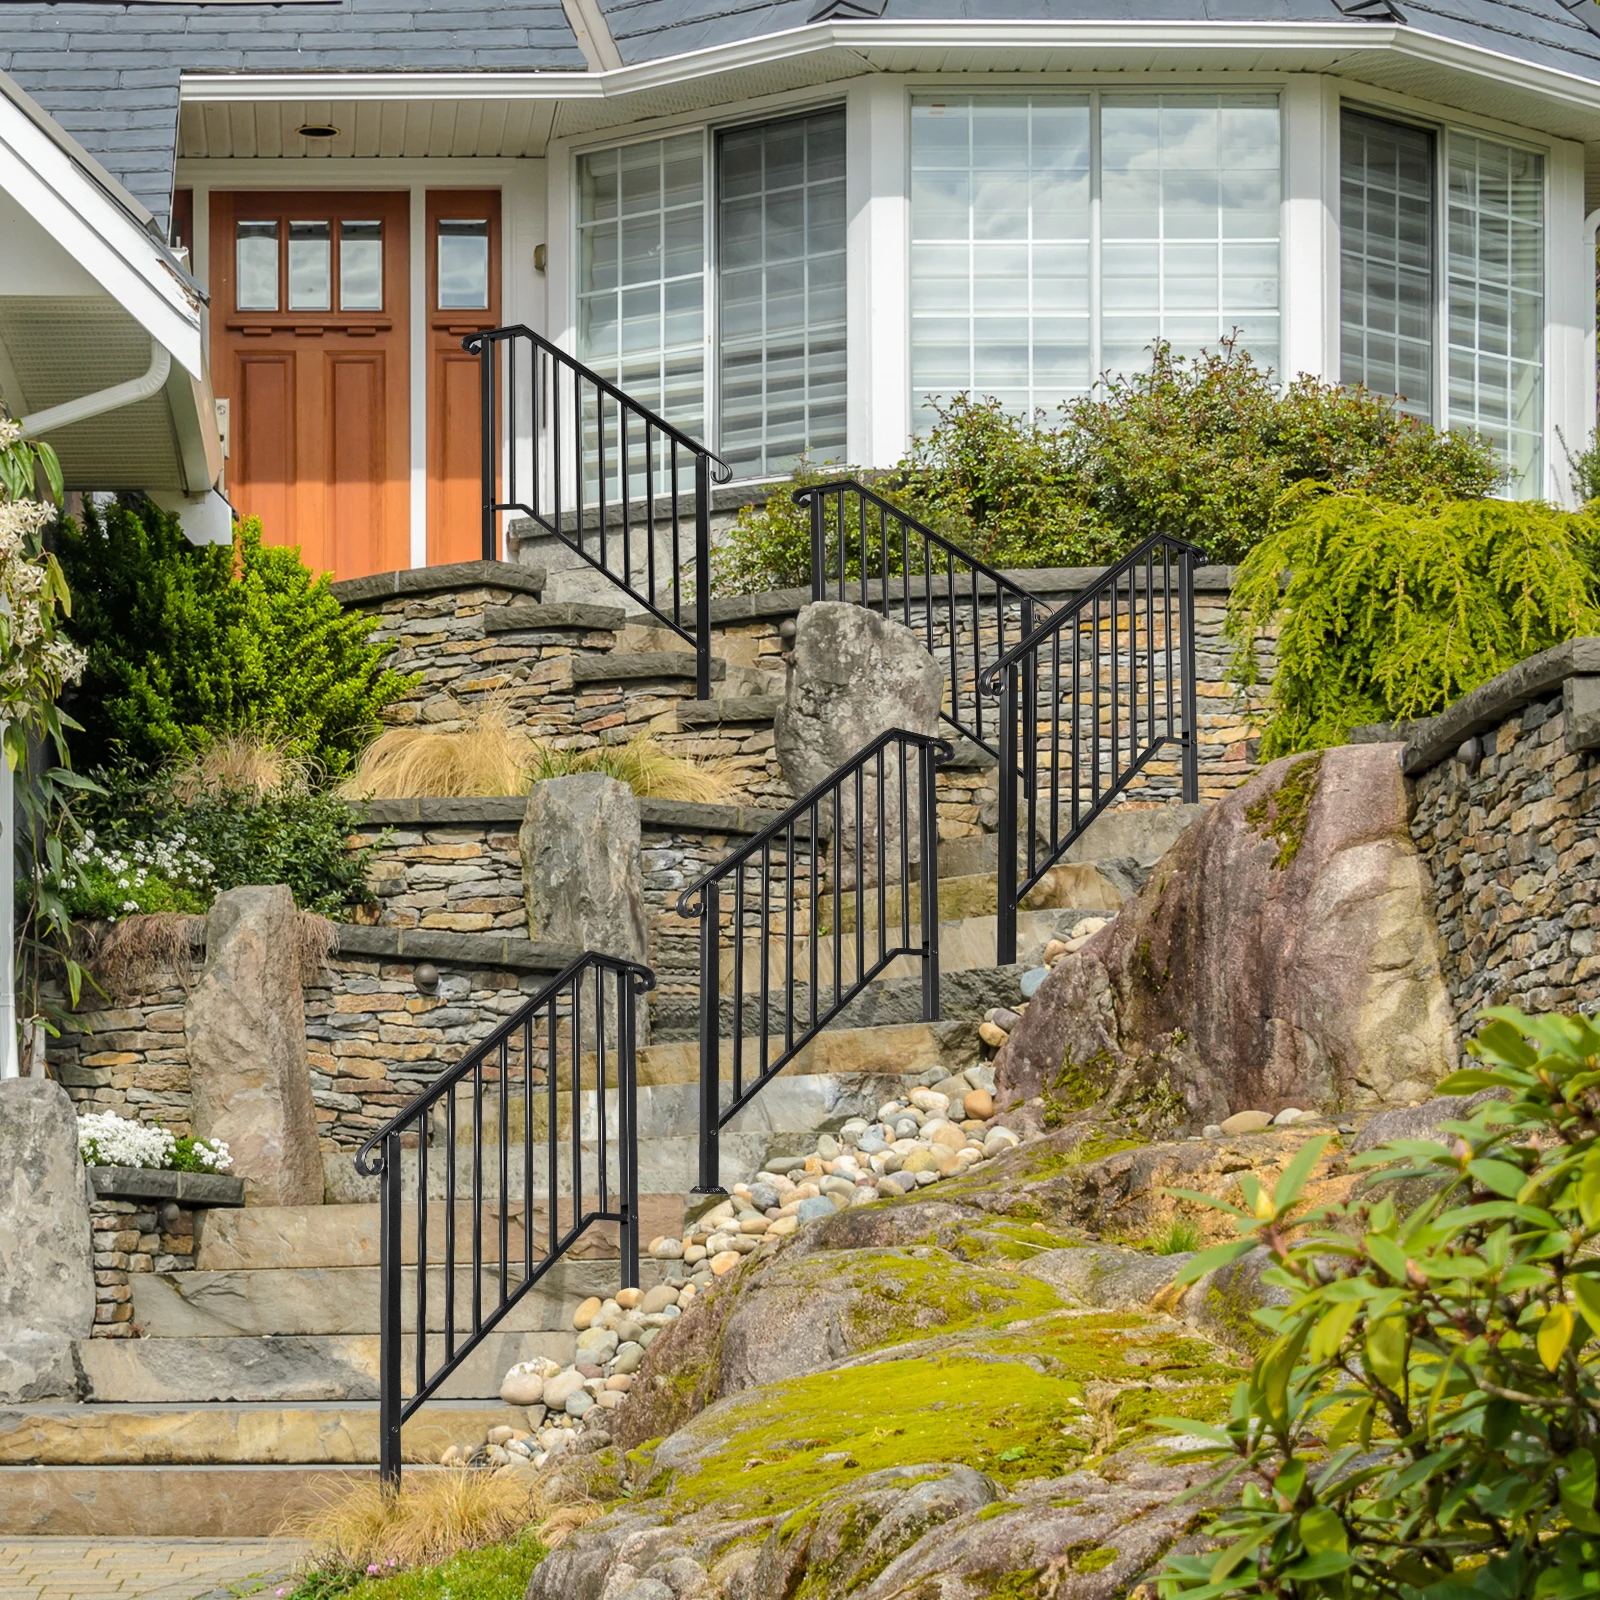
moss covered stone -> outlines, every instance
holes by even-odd
[[[1247,807],[1244,817],[1252,829],[1279,847],[1273,865],[1278,870],[1285,870],[1293,863],[1301,847],[1321,773],[1323,754],[1319,751],[1292,763],[1276,789]]]

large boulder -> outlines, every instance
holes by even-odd
[[[1395,744],[1350,746],[1274,762],[1211,809],[1183,835],[1117,917],[1047,977],[996,1061],[1001,1103],[1033,1100],[1114,1105],[1136,1113],[1145,1127],[1198,1126],[1246,1109],[1347,1109],[1421,1098],[1458,1060],[1453,1015],[1441,971],[1431,885],[1408,832],[1408,798]]]
[[[77,1394],[79,1382],[72,1344],[90,1335],[95,1310],[90,1214],[86,1174],[78,1153],[76,1113],[65,1090],[56,1083],[33,1078],[0,1081],[0,1402],[11,1404]]]
[[[189,1053],[195,1135],[228,1144],[233,1173],[244,1180],[246,1204],[283,1206],[321,1203],[323,1176],[307,1057],[299,917],[289,888],[277,885],[241,887],[219,894],[207,918],[205,967],[187,1002],[185,1022]]]
[[[908,627],[850,602],[822,601],[805,606],[798,614],[790,675],[784,703],[774,722],[776,753],[785,776],[797,795],[811,790],[883,732],[896,728],[937,737],[944,686],[943,670]],[[906,818],[899,817],[899,763],[891,758],[885,762],[885,859],[898,863],[902,825],[909,839],[911,860],[921,859],[917,846],[920,812],[915,767],[907,768]],[[853,888],[855,839],[854,787],[845,790],[845,817],[836,820],[823,808],[824,824],[839,822],[839,881]],[[877,832],[875,772],[863,792],[863,843],[867,858],[864,881],[874,882]]]
[[[642,889],[640,809],[630,786],[598,772],[547,779],[532,785],[519,839],[529,938],[639,962],[648,960],[648,930]]]

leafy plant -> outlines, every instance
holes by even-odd
[[[1284,388],[1230,339],[1192,358],[1158,340],[1148,370],[1107,380],[1096,394],[1064,403],[1056,420],[1007,412],[997,401],[966,393],[933,402],[934,426],[893,469],[876,477],[873,488],[992,565],[1008,569],[1107,563],[1158,531],[1191,541],[1217,560],[1233,561],[1294,518],[1306,492],[1317,486],[1410,504],[1436,494],[1478,500],[1505,477],[1489,443],[1468,431],[1443,432],[1403,414],[1385,397],[1303,376]],[[720,594],[810,585],[810,515],[780,491],[759,509],[743,512],[715,557],[713,587]],[[850,474],[805,464],[794,474],[796,487]]]
[[[534,1568],[546,1552],[536,1532],[530,1529],[509,1540],[462,1553],[438,1565],[401,1568],[391,1560],[359,1567],[328,1564],[307,1567],[290,1586],[277,1593],[296,1600],[329,1600],[349,1593],[353,1600],[522,1600]]]
[[[1593,559],[1600,521],[1588,514],[1562,512],[1541,503],[1432,500],[1408,507],[1348,494],[1313,499],[1292,522],[1266,537],[1241,563],[1231,599],[1226,634],[1237,648],[1231,671],[1245,685],[1258,680],[1257,641],[1281,621],[1263,758],[1341,743],[1355,724],[1426,717],[1527,655],[1600,626]]]
[[[55,887],[72,917],[110,921],[129,914],[181,912],[194,914],[204,912],[211,899],[212,864],[189,846],[186,836],[178,835],[170,839],[134,839],[124,848],[102,846],[91,828],[67,853]]]
[[[1557,437],[1565,453],[1572,491],[1581,504],[1586,505],[1600,497],[1600,428],[1592,431],[1586,444],[1576,452],[1570,447],[1558,428]]]
[[[72,705],[96,749],[146,767],[204,750],[220,737],[239,733],[272,742],[331,774],[345,769],[376,726],[380,709],[405,693],[412,682],[382,667],[384,648],[369,641],[378,621],[342,610],[325,575],[312,575],[293,548],[265,546],[257,521],[240,523],[232,546],[191,546],[176,519],[142,498],[124,496],[106,510],[87,505],[81,526],[65,521],[57,541],[62,564],[77,600],[71,631],[88,655],[88,669]]]
[[[100,773],[104,796],[90,803],[98,839],[129,855],[138,847],[150,851],[179,842],[210,865],[210,885],[216,892],[250,884],[288,884],[300,909],[330,917],[368,900],[366,882],[372,851],[349,849],[349,837],[363,826],[357,813],[340,797],[295,783],[264,793],[246,788],[201,790],[187,806],[176,797],[172,772],[149,776],[124,768]]]
[[[1170,1558],[1158,1585],[1165,1600],[1237,1593],[1402,1597],[1575,1596],[1600,1590],[1600,1516],[1595,1452],[1600,1445],[1600,1035],[1588,1018],[1489,1010],[1471,1050],[1479,1063],[1440,1084],[1441,1094],[1497,1094],[1443,1130],[1452,1141],[1399,1140],[1355,1160],[1383,1190],[1297,1218],[1299,1195],[1326,1141],[1305,1144],[1270,1192],[1250,1176],[1242,1180],[1244,1205],[1186,1196],[1234,1213],[1240,1237],[1187,1263],[1180,1284],[1263,1246],[1274,1261],[1262,1278],[1290,1292],[1290,1304],[1254,1313],[1271,1336],[1235,1395],[1226,1426],[1161,1419],[1228,1464],[1203,1493],[1235,1500],[1207,1530],[1220,1549]],[[1399,1196],[1424,1194],[1407,1210]]]

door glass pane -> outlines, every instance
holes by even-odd
[[[719,137],[717,153],[720,319],[720,450],[739,477],[786,473],[803,454],[818,460],[837,459],[846,446],[844,112],[831,112],[733,131]]]
[[[275,221],[239,221],[236,225],[236,277],[237,289],[236,310],[276,310],[279,306],[279,224]]]
[[[1346,111],[1341,118],[1341,382],[1398,397],[1399,409],[1429,422],[1434,419],[1434,140],[1429,132]]]
[[[327,221],[292,221],[289,226],[289,310],[326,310],[331,308],[331,223]]]
[[[489,228],[487,220],[441,219],[438,224],[438,304],[440,309],[462,309],[485,310],[489,307]]]
[[[383,264],[382,226],[379,221],[342,221],[339,230],[339,259],[340,305],[343,310],[382,310]]]
[[[579,216],[578,312],[582,360],[626,389],[636,399],[692,434],[704,432],[704,143],[698,133],[587,154],[578,160]]]
[[[1538,497],[1543,491],[1544,178],[1541,154],[1453,132],[1447,142],[1448,222],[1446,256],[1450,426],[1475,427],[1491,440],[1511,474],[1509,492],[1520,497]]]

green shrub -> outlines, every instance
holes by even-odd
[[[1262,758],[1341,743],[1356,724],[1426,717],[1527,655],[1600,627],[1593,559],[1600,521],[1588,513],[1566,513],[1537,502],[1431,500],[1419,506],[1394,505],[1358,496],[1325,496],[1304,503],[1297,517],[1258,544],[1239,567],[1226,632],[1238,648],[1232,671],[1242,684],[1257,680],[1256,642],[1275,621],[1281,623]]]
[[[92,828],[65,853],[60,870],[52,876],[53,886],[70,917],[94,920],[114,920],[128,914],[173,912],[195,914],[205,912],[212,897],[212,864],[184,839],[134,838],[102,845]],[[24,883],[18,893],[30,892]]]
[[[246,732],[277,739],[331,774],[344,770],[375,726],[379,711],[409,688],[408,681],[382,667],[383,649],[368,642],[377,621],[341,610],[325,575],[313,576],[294,549],[265,546],[254,520],[239,525],[234,546],[193,546],[175,519],[141,498],[124,497],[103,510],[88,505],[81,525],[65,521],[58,536],[58,554],[75,601],[69,632],[88,654],[89,666],[71,702],[91,749],[147,766],[202,748],[216,737]]]
[[[1119,550],[1161,532],[1191,541],[1217,561],[1233,561],[1292,519],[1299,503],[1291,491],[1311,483],[1409,504],[1436,493],[1475,500],[1491,492],[1505,477],[1487,441],[1469,432],[1443,432],[1399,412],[1391,400],[1363,389],[1347,389],[1303,375],[1281,392],[1274,377],[1230,340],[1216,350],[1188,359],[1157,342],[1149,371],[1111,380],[1104,397],[1081,399],[1064,406],[1066,469],[1097,516],[1116,530]]]
[[[1221,1549],[1170,1558],[1158,1582],[1163,1600],[1247,1592],[1292,1597],[1580,1596],[1600,1589],[1596,1450],[1600,1445],[1600,1230],[1600,1030],[1585,1018],[1489,1011],[1472,1049],[1480,1064],[1441,1083],[1441,1094],[1500,1093],[1464,1120],[1444,1125],[1453,1144],[1400,1140],[1356,1159],[1377,1180],[1419,1180],[1427,1197],[1402,1215],[1392,1197],[1368,1196],[1295,1220],[1297,1196],[1326,1141],[1305,1144],[1270,1194],[1246,1175],[1243,1206],[1189,1196],[1234,1212],[1241,1239],[1202,1253],[1180,1273],[1180,1284],[1263,1244],[1277,1263],[1263,1277],[1291,1294],[1290,1304],[1254,1313],[1270,1334],[1223,1427],[1162,1418],[1173,1431],[1198,1438],[1229,1467],[1202,1492],[1235,1501],[1207,1530]]]
[[[1229,340],[1193,359],[1158,341],[1148,371],[1109,380],[1102,393],[1063,404],[1058,422],[1008,413],[995,401],[964,394],[934,404],[935,426],[872,487],[992,566],[1006,568],[1105,564],[1157,532],[1187,539],[1216,560],[1232,561],[1292,520],[1308,487],[1318,485],[1409,504],[1437,494],[1477,500],[1504,478],[1488,443],[1472,433],[1444,433],[1399,412],[1389,398],[1301,377],[1285,389]],[[714,563],[713,588],[720,594],[810,584],[809,517],[783,491],[761,509],[742,514]],[[849,475],[850,469],[820,470],[806,463],[795,475],[796,486]]]
[[[371,851],[348,849],[348,836],[362,830],[359,816],[348,803],[331,794],[294,784],[268,793],[243,789],[206,790],[185,805],[175,798],[168,776],[148,777],[127,769],[96,773],[106,794],[88,802],[98,838],[128,853],[180,846],[197,853],[209,866],[211,888],[218,891],[249,884],[288,884],[300,909],[334,918],[369,899],[366,881]],[[208,891],[200,905],[140,909],[206,909],[212,896]]]

